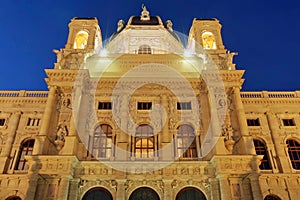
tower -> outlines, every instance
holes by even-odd
[[[55,65],[55,69],[79,69],[85,61],[85,58],[89,55],[99,52],[102,47],[102,40],[101,31],[96,18],[73,18],[69,24],[69,33],[67,43],[63,49],[59,50],[53,50],[57,55],[57,62]]]

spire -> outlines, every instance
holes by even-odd
[[[143,11],[141,13],[141,20],[146,21],[146,20],[150,20],[149,12],[144,4],[142,4],[142,7]]]

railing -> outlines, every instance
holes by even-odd
[[[241,92],[241,98],[300,98],[300,91],[290,92],[273,92],[263,91],[261,92]]]
[[[18,91],[0,91],[0,97],[48,97],[48,91],[29,91],[22,90]]]

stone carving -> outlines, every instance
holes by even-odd
[[[229,109],[227,109],[226,112],[225,121],[223,125],[222,126],[222,136],[226,137],[224,139],[225,146],[227,150],[231,153],[233,152],[233,149],[235,142],[233,139],[233,129],[231,125]]]
[[[118,23],[118,25],[117,32],[121,31],[125,26],[126,24],[123,20],[119,20]]]
[[[65,141],[65,136],[68,136],[68,130],[66,125],[62,124],[60,124],[57,129],[57,135],[56,133],[54,144],[55,144],[58,151],[59,151],[63,148]]]

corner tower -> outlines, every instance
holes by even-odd
[[[96,18],[73,18],[69,24],[69,33],[67,43],[64,49],[58,50],[53,50],[57,55],[57,63],[55,63],[55,69],[79,69],[81,65],[85,62],[85,58],[90,55],[98,52],[102,47],[102,40],[101,31]]]

